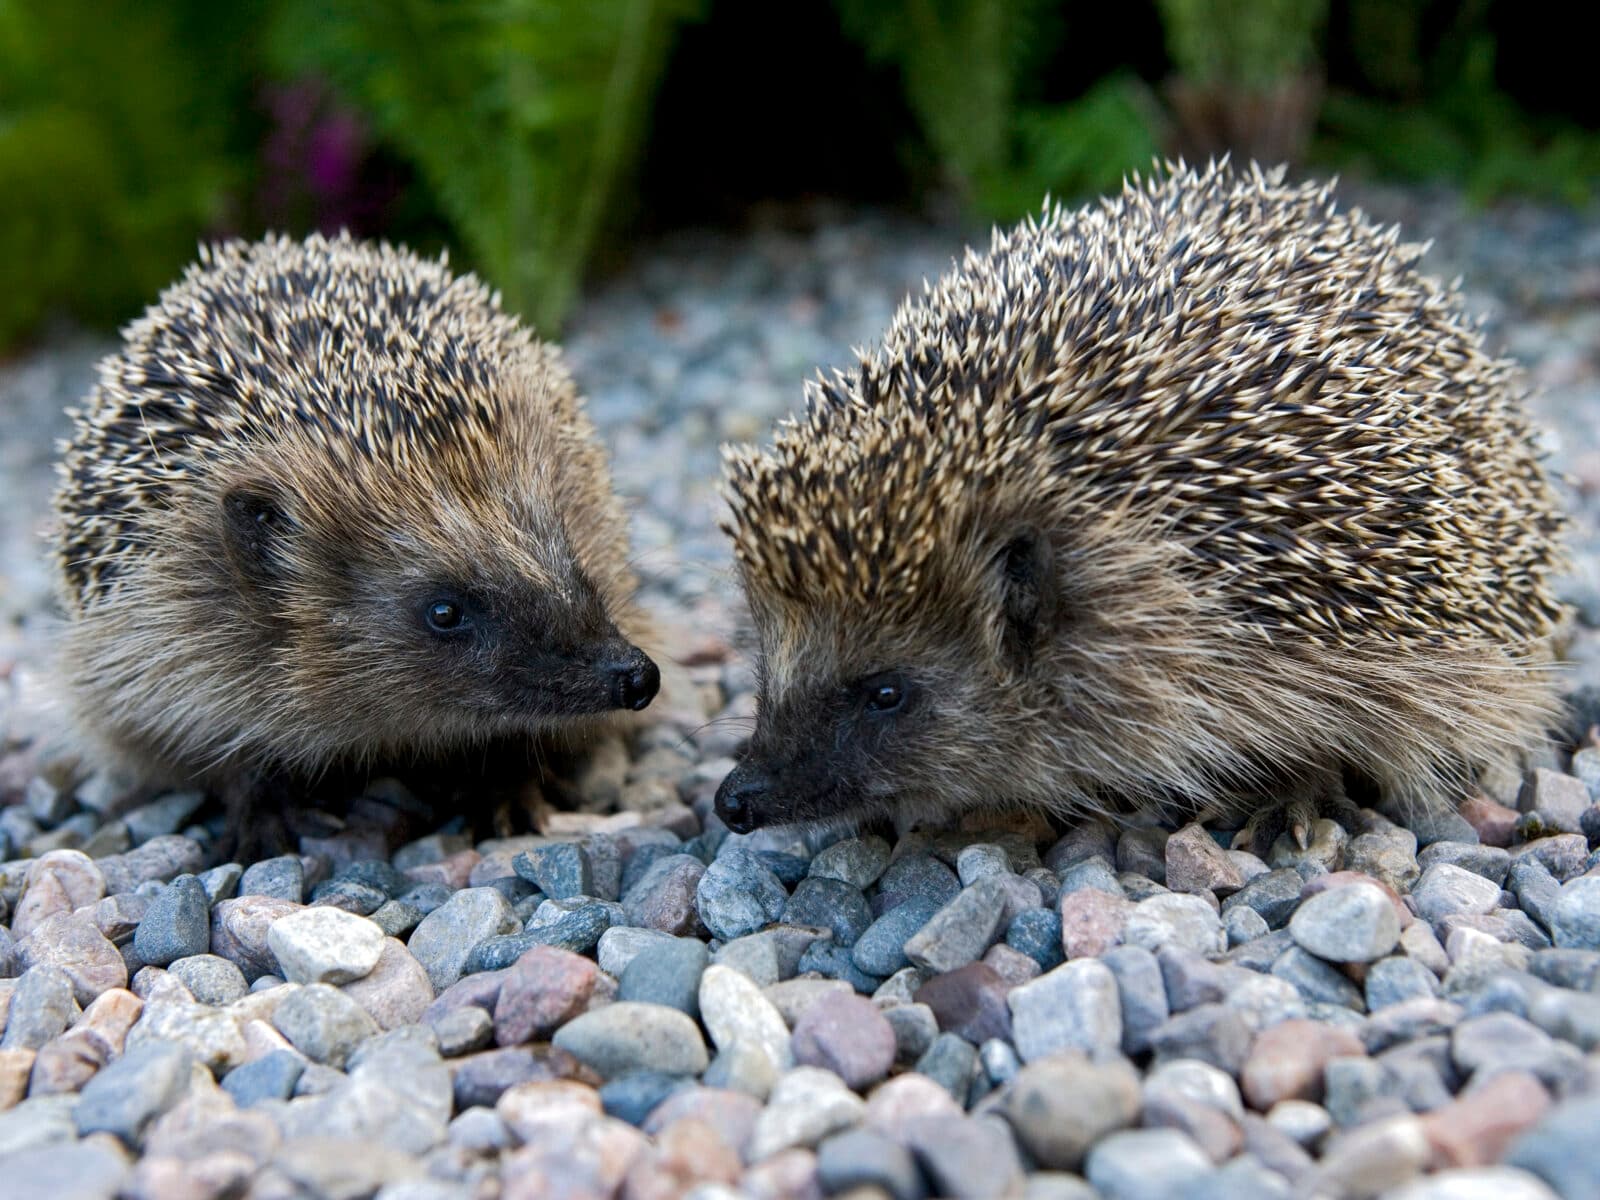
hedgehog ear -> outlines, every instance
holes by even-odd
[[[1024,667],[1030,659],[1041,633],[1050,620],[1054,608],[1055,590],[1052,568],[1053,553],[1049,540],[1036,530],[1029,529],[1018,532],[1005,543],[994,559],[1002,598],[1004,652],[1016,667]]]
[[[232,487],[223,495],[222,504],[226,540],[230,559],[247,578],[257,582],[265,582],[277,577],[282,569],[283,540],[291,527],[282,496],[272,485],[253,482]]]

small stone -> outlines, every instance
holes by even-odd
[[[978,1066],[978,1051],[970,1042],[954,1033],[940,1033],[915,1065],[915,1070],[940,1084],[956,1101],[964,1106]]]
[[[130,1165],[124,1153],[94,1139],[72,1145],[70,1154],[63,1154],[61,1146],[53,1144],[34,1145],[4,1156],[8,1196],[15,1200],[112,1200],[125,1195]]]
[[[260,861],[245,868],[238,887],[238,896],[260,895],[300,903],[305,899],[304,863],[297,855],[285,855]]]
[[[619,1001],[580,1015],[561,1027],[552,1038],[553,1044],[589,1066],[607,1079],[636,1070],[652,1070],[675,1074],[699,1074],[709,1064],[705,1044],[694,1021],[679,1010],[661,1005]]]
[[[931,899],[941,906],[949,903],[961,892],[961,885],[954,871],[927,853],[907,853],[890,863],[878,880],[878,894],[874,901],[874,912],[878,915],[909,900],[920,898]]]
[[[1273,1026],[1256,1037],[1240,1074],[1242,1090],[1251,1107],[1265,1112],[1281,1101],[1289,1099],[1320,1101],[1323,1087],[1324,1066],[1335,1057],[1365,1054],[1365,1049],[1360,1038],[1350,1030],[1318,1021],[1290,1019]]]
[[[40,1049],[34,1059],[28,1085],[28,1094],[34,1097],[64,1093],[77,1093],[112,1056],[111,1047],[94,1030],[75,1028]]]
[[[286,1100],[290,1098],[305,1066],[305,1060],[291,1051],[278,1050],[236,1068],[223,1077],[222,1085],[240,1108],[247,1108],[269,1100]]]
[[[421,965],[399,939],[387,938],[383,943],[377,965],[366,976],[342,986],[341,991],[356,1002],[385,1031],[419,1023],[434,997],[434,989]]]
[[[1169,1018],[1169,1006],[1161,970],[1154,954],[1142,947],[1120,946],[1107,953],[1101,960],[1117,979],[1123,1030],[1123,1052],[1132,1055],[1144,1052],[1149,1046],[1149,1034]]]
[[[1308,1001],[1336,1005],[1358,1011],[1364,1011],[1365,1001],[1362,992],[1339,970],[1296,945],[1288,948],[1272,963],[1271,974],[1291,983]]]
[[[80,1006],[86,1006],[105,991],[126,986],[128,979],[127,966],[120,952],[99,930],[88,913],[82,910],[69,913],[57,913],[47,918],[16,946],[18,959],[24,971],[40,965],[53,965],[63,970],[72,982],[74,996]]]
[[[776,1083],[779,1071],[766,1051],[754,1043],[736,1042],[718,1053],[702,1076],[702,1081],[706,1086],[740,1092],[759,1100],[765,1100]]]
[[[768,1104],[757,1119],[746,1154],[748,1161],[758,1162],[790,1147],[813,1147],[831,1134],[856,1124],[865,1113],[865,1104],[831,1072],[815,1067],[801,1066],[785,1072],[774,1087]]]
[[[1373,1011],[1409,1000],[1437,996],[1439,983],[1432,971],[1414,959],[1402,956],[1394,956],[1381,959],[1370,966],[1365,982],[1365,999],[1368,1010]]]
[[[1217,911],[1197,896],[1172,893],[1153,896],[1136,904],[1128,917],[1122,933],[1124,942],[1154,951],[1169,944],[1200,954],[1219,953],[1226,949],[1226,937]]]
[[[1591,1200],[1595,1193],[1595,1180],[1600,1178],[1600,1141],[1594,1134],[1600,1127],[1600,1095],[1572,1099],[1551,1109],[1544,1118],[1514,1141],[1503,1158],[1506,1166],[1519,1167],[1541,1179],[1563,1197]]]
[[[476,945],[492,937],[516,932],[518,924],[510,906],[497,890],[486,886],[458,890],[442,905],[427,915],[413,932],[407,944],[409,951],[423,965],[436,992],[444,990],[459,979]]]
[[[1065,1050],[1076,1049],[1092,1054],[1108,1054],[1120,1048],[1123,1033],[1120,1001],[1116,977],[1107,966],[1095,959],[1072,960],[1029,983],[1012,990],[1007,997],[1011,1011],[1015,1047],[1025,1063]]]
[[[1382,890],[1374,884],[1353,883],[1314,894],[1300,906],[1288,925],[1291,935],[1302,948],[1324,960],[1340,963],[1371,963],[1390,952],[1399,941],[1400,923],[1393,906]]]
[[[299,903],[260,895],[249,894],[216,903],[212,911],[210,947],[211,952],[227,959],[239,967],[250,981],[279,970],[276,956],[271,950],[267,940],[270,926],[283,916],[301,910]]]
[[[935,913],[905,945],[906,956],[914,965],[936,974],[955,969],[979,958],[997,939],[1004,922],[1005,889],[998,877],[987,877],[963,890]]]
[[[1266,922],[1270,929],[1283,928],[1299,906],[1304,881],[1297,872],[1291,869],[1273,870],[1250,881],[1242,889],[1222,902],[1224,915],[1237,907],[1247,907],[1257,912]]]
[[[1160,1062],[1175,1059],[1198,1059],[1216,1066],[1230,1074],[1237,1074],[1244,1064],[1254,1033],[1241,1010],[1218,1003],[1207,1003],[1195,1006],[1170,1018],[1150,1033],[1150,1045]]]
[[[1220,895],[1232,894],[1244,886],[1245,878],[1239,867],[1199,823],[1191,823],[1169,836],[1164,847],[1166,885],[1175,892],[1193,892],[1210,891]]]
[[[870,836],[844,839],[820,851],[810,862],[809,876],[839,880],[861,892],[879,879],[889,864],[890,847],[885,838]]]
[[[686,854],[668,854],[651,863],[644,875],[625,892],[623,902],[628,924],[655,929],[677,936],[694,935],[700,923],[696,902],[698,886],[707,868],[699,860]]]
[[[1162,1062],[1143,1083],[1143,1095],[1146,1101],[1156,1096],[1177,1095],[1213,1109],[1236,1121],[1243,1120],[1244,1111],[1239,1089],[1231,1076],[1210,1063],[1193,1059],[1173,1059]]]
[[[1310,1101],[1295,1099],[1286,1099],[1273,1104],[1266,1116],[1270,1124],[1302,1146],[1313,1147],[1328,1133],[1332,1126],[1332,1119],[1323,1107]]]
[[[280,967],[279,974],[290,982],[342,984],[362,978],[376,966],[385,941],[383,931],[372,921],[335,907],[308,907],[283,916],[270,926],[267,939]]]
[[[700,982],[709,960],[704,943],[694,939],[671,938],[645,947],[628,964],[621,977],[617,995],[620,1000],[637,1001],[670,1006],[696,1018],[700,1016],[699,1001]]]
[[[1375,1196],[1404,1184],[1421,1172],[1429,1161],[1430,1149],[1421,1121],[1414,1115],[1407,1113],[1370,1122],[1341,1134],[1326,1147],[1316,1177],[1321,1185],[1336,1194],[1360,1196]]]
[[[781,881],[754,855],[745,850],[722,853],[705,871],[697,887],[696,904],[702,923],[717,937],[729,940],[753,933],[782,918],[789,897]]]
[[[186,837],[177,835],[161,835],[125,853],[99,859],[96,863],[105,881],[105,893],[111,895],[134,891],[143,883],[169,881],[179,874],[196,872],[204,868],[204,851],[200,845]]]
[[[1072,892],[1092,888],[1114,896],[1124,896],[1124,889],[1119,881],[1113,864],[1100,856],[1096,855],[1074,864],[1063,871],[1059,880],[1058,899]]]
[[[957,1200],[981,1200],[1012,1195],[1021,1185],[1024,1171],[1009,1127],[999,1119],[956,1117],[923,1117],[907,1122],[902,1133],[937,1195]]]
[[[1406,892],[1417,882],[1420,870],[1416,860],[1417,837],[1408,830],[1385,822],[1350,841],[1343,858],[1346,869],[1370,875],[1398,892]]]
[[[1591,874],[1570,880],[1562,885],[1559,894],[1550,910],[1550,929],[1555,945],[1561,948],[1600,951],[1600,875]]]
[[[1116,1058],[1093,1064],[1080,1054],[1068,1053],[1049,1057],[1021,1068],[1006,1095],[1003,1110],[1021,1144],[1042,1167],[1064,1170],[1078,1170],[1089,1148],[1106,1136],[1133,1123],[1139,1113],[1140,1097],[1138,1075],[1124,1059]]]
[[[1059,901],[1062,950],[1066,959],[1097,957],[1123,941],[1125,928],[1135,906],[1122,895],[1104,891],[1096,887],[1085,887],[1071,892],[1064,891]]]
[[[912,1154],[899,1143],[872,1129],[857,1128],[826,1138],[818,1148],[818,1179],[825,1193],[831,1196],[846,1193],[855,1188],[877,1188],[888,1194],[891,1200],[924,1200],[926,1190]]]
[[[169,971],[181,980],[199,1003],[215,1006],[227,1004],[244,996],[249,989],[243,974],[236,965],[218,956],[203,954],[179,959],[170,964]]]
[[[647,946],[659,944],[669,940],[672,936],[653,929],[644,929],[623,925],[613,925],[606,930],[597,945],[597,957],[601,970],[620,980],[631,960]]]
[[[1230,949],[1265,936],[1270,932],[1267,922],[1258,912],[1246,906],[1240,906],[1223,911],[1223,921]]]
[[[1480,842],[1495,847],[1508,847],[1513,839],[1518,813],[1513,809],[1482,796],[1473,796],[1460,806],[1459,813],[1475,831]]]
[[[1033,959],[1042,971],[1048,971],[1064,962],[1063,920],[1059,912],[1049,908],[1025,910],[1013,918],[1005,933],[1005,944]]]
[[[555,843],[531,848],[515,856],[512,865],[517,874],[530,882],[547,896],[558,899],[593,895],[593,874],[588,853],[584,847],[576,843]]]
[[[1554,828],[1569,833],[1578,832],[1581,817],[1593,802],[1588,788],[1583,781],[1561,772],[1545,768],[1536,768],[1525,781],[1518,802],[1519,809],[1525,813],[1538,812]]]
[[[779,982],[783,975],[776,938],[771,930],[747,935],[723,944],[713,957],[713,961],[739,971],[759,986],[768,987]]]
[[[1555,1194],[1538,1178],[1520,1169],[1501,1166],[1493,1166],[1471,1169],[1450,1169],[1436,1172],[1387,1194],[1387,1200],[1556,1200]]]
[[[793,1061],[800,1065],[824,1067],[837,1075],[852,1089],[862,1091],[886,1077],[894,1062],[896,1047],[895,1034],[889,1023],[871,1002],[855,994],[833,993],[822,997],[808,1008],[797,1023],[792,1036]]]
[[[975,1045],[994,1038],[1011,1039],[1012,1021],[1007,999],[1008,987],[992,968],[982,963],[973,963],[928,980],[914,994],[915,1002],[927,1005],[934,1013],[941,1030],[955,1032]]]
[[[1519,1134],[1538,1123],[1552,1104],[1548,1091],[1531,1075],[1520,1070],[1505,1070],[1489,1078],[1480,1085],[1464,1090],[1460,1097],[1425,1114],[1422,1121],[1436,1164],[1452,1167],[1488,1166],[1500,1161]]]
[[[852,962],[866,974],[887,977],[910,963],[906,953],[906,943],[919,932],[942,906],[934,897],[918,897],[906,901],[889,910],[870,924],[854,942],[851,948]]]
[[[801,881],[784,907],[783,920],[787,924],[827,929],[832,932],[834,944],[840,947],[851,947],[872,922],[872,914],[865,898],[858,889],[837,879],[813,876]]]
[[[931,1009],[922,1004],[904,1003],[883,1010],[883,1015],[891,1027],[895,1038],[895,1060],[898,1065],[906,1065],[917,1062],[929,1049],[939,1034],[937,1021]]]
[[[701,976],[699,994],[701,1018],[715,1045],[722,1051],[739,1042],[754,1045],[765,1051],[778,1070],[784,1071],[793,1063],[789,1031],[782,1017],[757,986],[741,974],[726,967],[713,964]]]
[[[1510,855],[1506,850],[1473,842],[1451,841],[1437,841],[1418,854],[1418,861],[1423,870],[1437,862],[1445,862],[1479,874],[1499,885],[1504,885],[1510,865]]]
[[[1421,876],[1412,892],[1419,916],[1436,924],[1446,916],[1459,913],[1488,913],[1498,904],[1501,889],[1494,883],[1473,872],[1440,861],[1429,867]]]
[[[486,1010],[470,1005],[465,1005],[440,1014],[431,1020],[430,1025],[437,1038],[441,1055],[445,1057],[456,1057],[486,1048],[493,1042],[493,1019]]]
[[[299,1050],[315,1062],[341,1068],[352,1051],[364,1040],[380,1032],[376,1022],[352,999],[328,984],[314,983],[299,988],[277,1005],[272,1017],[272,1025]]]
[[[536,946],[522,955],[507,972],[503,980],[494,1014],[495,1039],[502,1046],[548,1039],[554,1031],[584,1009],[592,995],[598,974],[598,968],[586,958],[555,947]]]
[[[1187,1181],[1210,1172],[1212,1164],[1201,1148],[1189,1137],[1175,1129],[1145,1129],[1116,1132],[1098,1142],[1087,1154],[1084,1175],[1105,1200],[1163,1200],[1178,1193]]]
[[[0,1050],[38,1050],[61,1034],[73,1016],[74,992],[71,978],[57,966],[45,964],[32,967],[23,973],[10,997],[9,1016],[4,1025],[4,1037],[0,1041]]]
[[[176,1046],[153,1043],[130,1050],[87,1082],[72,1112],[80,1136],[100,1132],[111,1133],[129,1145],[137,1145],[148,1123],[177,1103],[190,1085],[193,1061],[186,1052]]]
[[[13,934],[20,939],[29,935],[47,917],[60,913],[68,913],[95,903],[107,894],[106,884],[101,871],[87,855],[75,849],[58,849],[41,855],[26,867],[26,880],[11,923]]]

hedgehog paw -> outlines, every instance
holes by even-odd
[[[1330,777],[1320,778],[1313,784],[1293,789],[1287,797],[1257,808],[1232,840],[1232,848],[1249,851],[1266,860],[1279,836],[1287,834],[1297,849],[1303,852],[1309,848],[1317,821],[1326,817],[1350,828],[1359,810],[1346,794],[1340,777],[1335,774]]]

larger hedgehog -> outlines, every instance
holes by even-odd
[[[1451,293],[1415,270],[1422,249],[1332,203],[1329,187],[1285,185],[1282,173],[1176,167],[1083,211],[1052,210],[1004,235],[900,310],[880,349],[809,389],[806,415],[781,426],[773,449],[730,451],[726,484],[736,556],[759,641],[759,708],[748,754],[722,785],[716,807],[731,829],[838,816],[937,817],[984,806],[1029,804],[1066,816],[1095,812],[1253,816],[1244,840],[1348,806],[1345,784],[1360,778],[1403,805],[1458,799],[1473,769],[1537,747],[1553,710],[1552,640],[1564,615],[1551,590],[1562,520],[1520,405],[1513,367],[1489,356]]]
[[[215,246],[126,331],[122,350],[106,359],[65,453],[57,501],[64,685],[77,721],[90,740],[149,782],[214,781],[231,791],[387,757],[425,756],[500,738],[591,731],[602,714],[645,707],[657,691],[658,669],[636,645],[624,514],[610,490],[606,460],[557,351],[534,340],[475,279],[391,247],[316,237]]]

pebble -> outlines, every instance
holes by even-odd
[[[1059,901],[1062,954],[1067,959],[1098,957],[1123,941],[1125,928],[1135,906],[1122,895],[1120,885],[1116,894],[1097,887],[1086,887],[1063,893]]]
[[[1120,996],[1116,977],[1106,964],[1092,958],[1071,961],[1008,993],[1015,1047],[1024,1062],[1032,1062],[1063,1050],[1076,1049],[1097,1055],[1110,1054],[1121,1046],[1123,1032]]]
[[[1002,1109],[1023,1148],[1043,1167],[1064,1170],[1078,1170],[1091,1146],[1109,1134],[1133,1124],[1141,1108],[1138,1073],[1120,1056],[1093,1063],[1083,1055],[1069,1052],[1047,1057],[1022,1067],[1006,1093]]]
[[[619,1001],[581,1014],[560,1028],[552,1038],[553,1044],[589,1066],[606,1079],[637,1070],[651,1070],[674,1074],[700,1074],[709,1063],[705,1043],[695,1022],[680,1010],[657,1004]]]
[[[1440,1171],[1389,1193],[1387,1200],[1557,1200],[1555,1194],[1539,1179],[1525,1171],[1510,1167],[1496,1166],[1492,1167]]]
[[[696,905],[697,888],[707,868],[700,860],[686,854],[671,853],[657,859],[625,893],[622,901],[628,924],[654,929],[677,936],[693,935],[701,922]]]
[[[1373,1121],[1342,1133],[1331,1140],[1316,1171],[1316,1177],[1322,1186],[1340,1195],[1375,1196],[1405,1184],[1415,1177],[1429,1163],[1430,1149],[1420,1118],[1408,1113]]]
[[[1555,1106],[1533,1127],[1516,1139],[1505,1154],[1504,1162],[1507,1166],[1520,1168],[1541,1179],[1565,1199],[1590,1200],[1595,1194],[1595,1181],[1600,1179],[1600,1141],[1594,1134],[1600,1127],[1600,1096],[1586,1096]]]
[[[655,930],[645,929],[624,925],[612,925],[602,935],[597,945],[597,957],[600,968],[608,974],[620,979],[632,959],[646,947],[666,942],[672,936]]]
[[[455,892],[450,899],[423,918],[407,942],[408,950],[423,966],[435,991],[442,991],[459,979],[474,949],[487,938],[516,932],[518,925],[510,906],[497,890],[485,887],[472,887]]]
[[[73,983],[67,973],[56,966],[45,964],[32,967],[23,972],[10,996],[9,1015],[4,1025],[4,1036],[0,1040],[0,1050],[38,1050],[65,1030],[73,1014],[74,1002]]]
[[[832,992],[824,995],[809,1006],[796,1022],[791,1039],[793,1061],[799,1065],[825,1068],[841,1078],[853,1090],[862,1091],[885,1078],[894,1064],[896,1052],[895,1032],[878,1008],[869,1001],[853,993]]]
[[[939,1033],[915,1065],[915,1071],[939,1083],[958,1103],[965,1104],[978,1066],[978,1051],[970,1042],[955,1033]]]
[[[1226,938],[1218,912],[1198,896],[1173,893],[1153,896],[1136,904],[1128,917],[1122,932],[1124,942],[1154,951],[1168,945],[1202,954],[1219,953],[1226,949]]]
[[[874,902],[877,915],[912,899],[931,899],[941,906],[953,901],[961,891],[961,884],[955,872],[929,854],[912,852],[895,859],[884,870],[877,883],[878,894]]]
[[[258,895],[300,903],[305,899],[305,879],[303,862],[297,855],[285,855],[260,861],[245,868],[239,882],[237,895],[242,896]]]
[[[305,1060],[291,1050],[277,1050],[242,1065],[229,1072],[222,1080],[222,1088],[229,1093],[240,1108],[247,1108],[271,1100],[288,1100],[294,1093],[294,1089],[306,1065]]]
[[[89,915],[81,910],[70,913],[57,913],[47,918],[17,945],[17,957],[24,971],[40,965],[51,965],[60,968],[72,982],[74,997],[80,1006],[86,1006],[107,989],[124,987],[128,981],[127,964],[119,951],[98,929]]]
[[[1488,913],[1499,901],[1500,889],[1497,884],[1476,873],[1448,863],[1437,862],[1422,873],[1411,893],[1419,915],[1437,926],[1444,917],[1460,913]]]
[[[291,982],[341,984],[363,978],[376,966],[386,939],[382,930],[372,921],[335,907],[309,907],[281,917],[268,928],[267,941],[277,960],[281,977]]]
[[[574,843],[557,843],[531,848],[516,855],[513,861],[513,868],[519,876],[531,883],[548,897],[558,899],[594,895],[594,876],[588,851],[581,845]]]
[[[296,989],[274,1008],[271,1023],[295,1048],[315,1062],[341,1068],[352,1052],[367,1038],[376,1034],[379,1029],[376,1023],[356,1001],[330,985],[314,983]]]
[[[913,965],[936,974],[951,970],[976,960],[996,941],[1003,926],[1005,894],[1004,888],[997,877],[987,877],[962,890],[933,914],[904,947],[906,956]]]
[[[1352,883],[1311,895],[1297,910],[1287,925],[1291,935],[1301,948],[1322,959],[1338,963],[1369,963],[1387,955],[1399,941],[1400,921],[1390,900],[1377,885],[1364,883]]]
[[[176,960],[169,965],[168,970],[185,985],[199,1003],[214,1006],[225,1005],[246,995],[249,987],[237,965],[215,955],[201,954]]]
[[[1241,868],[1199,823],[1190,823],[1170,836],[1164,846],[1165,882],[1174,892],[1193,892],[1210,891],[1219,895],[1231,894],[1243,887],[1246,881]]]
[[[735,1044],[745,1044],[761,1049],[779,1071],[787,1070],[793,1063],[789,1030],[782,1017],[758,986],[741,974],[727,967],[714,964],[706,968],[700,979],[698,996],[701,1019],[715,1046],[723,1052]]]
[[[783,921],[788,924],[831,930],[834,945],[843,948],[851,947],[873,922],[871,910],[862,893],[851,885],[834,878],[811,876],[801,881],[789,898],[783,910]]]
[[[906,1065],[918,1061],[929,1049],[939,1034],[937,1020],[929,1006],[913,1003],[903,1003],[881,1010],[894,1035],[896,1047],[895,1058],[897,1064]]]
[[[933,1012],[941,1029],[957,1033],[975,1045],[992,1039],[1011,1039],[1012,1023],[1007,997],[1010,987],[988,964],[979,961],[925,981],[914,994],[914,1001],[928,1006]]]
[[[701,920],[714,936],[729,940],[753,933],[782,918],[789,897],[781,881],[754,855],[744,850],[721,854],[705,871],[697,885],[696,906]]]
[[[585,1009],[593,995],[599,972],[592,960],[553,946],[535,946],[519,956],[503,977],[493,1015],[495,1040],[501,1047],[549,1039],[556,1030]]]
[[[1187,1135],[1173,1128],[1117,1131],[1095,1144],[1088,1154],[1084,1174],[1104,1200],[1165,1200],[1178,1194],[1187,1182],[1210,1171],[1212,1164],[1202,1149]]]
[[[859,891],[863,891],[879,879],[889,864],[891,848],[885,839],[875,836],[845,839],[823,849],[810,861],[809,876],[838,880]]]
[[[913,897],[889,910],[870,924],[855,940],[851,948],[851,960],[865,974],[887,977],[910,963],[905,946],[929,921],[942,906],[934,897]],[[1055,940],[1059,949],[1059,932]]]
[[[898,1142],[875,1130],[858,1128],[833,1135],[822,1141],[817,1152],[818,1183],[829,1196],[848,1193],[854,1188],[874,1188],[886,1193],[893,1200],[925,1200],[926,1189],[915,1160],[909,1150]]]
[[[814,1147],[829,1135],[857,1124],[865,1113],[865,1105],[833,1072],[810,1066],[797,1066],[783,1073],[774,1085],[767,1104],[756,1120],[745,1158],[756,1163],[791,1147]]]
[[[1050,908],[1026,909],[1016,915],[1006,929],[1005,944],[1033,959],[1042,971],[1049,971],[1064,961],[1063,922],[1060,913]]]
[[[695,1018],[700,1017],[699,994],[702,977],[710,961],[705,944],[695,939],[667,938],[646,946],[633,956],[621,974],[617,995],[620,1000],[646,1002],[675,1008]]]
[[[1329,1060],[1342,1056],[1361,1055],[1367,1051],[1360,1038],[1351,1030],[1322,1022],[1303,1019],[1289,1019],[1274,1025],[1255,1038],[1239,1076],[1243,1094],[1253,1108],[1262,1112],[1287,1099],[1321,1101],[1324,1069]]]
[[[151,1043],[131,1049],[99,1072],[83,1088],[72,1111],[78,1133],[83,1136],[98,1132],[110,1133],[129,1145],[137,1145],[150,1122],[176,1104],[191,1084],[193,1060],[183,1049],[169,1044]]]
[[[930,1116],[907,1121],[902,1132],[936,1195],[954,1200],[994,1200],[1014,1194],[1022,1183],[1023,1169],[1010,1129],[997,1118],[949,1116]]]
[[[1600,951],[1600,875],[1587,875],[1564,882],[1549,912],[1550,929],[1555,945],[1561,948]]]
[[[1222,910],[1224,914],[1240,907],[1248,908],[1259,914],[1271,929],[1279,929],[1284,927],[1298,907],[1304,882],[1297,871],[1290,869],[1279,869],[1270,871],[1248,882],[1244,887],[1222,902]]]

